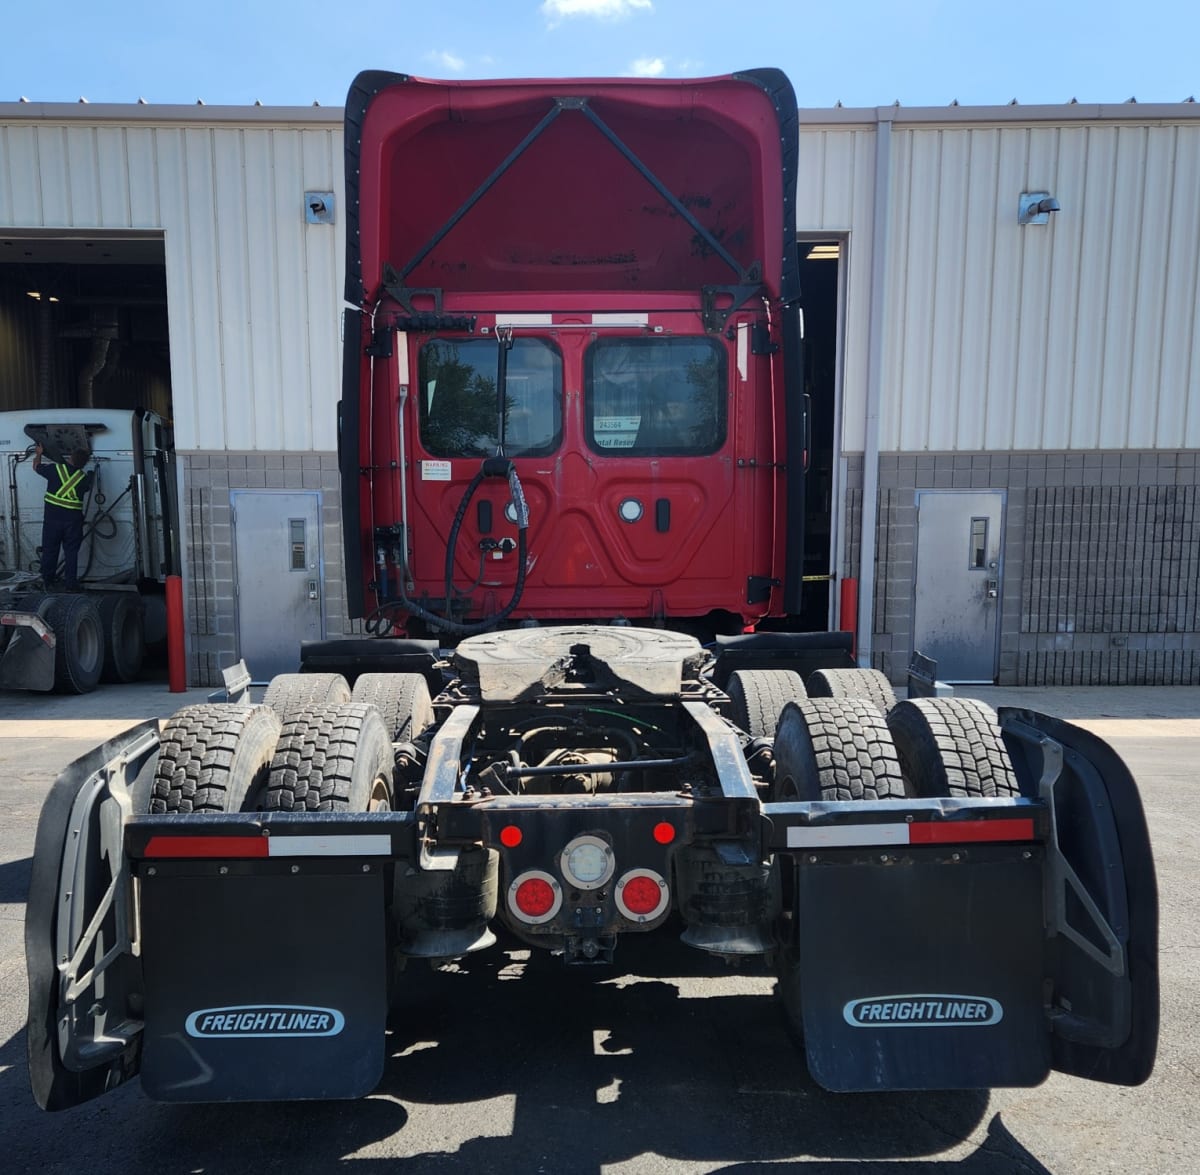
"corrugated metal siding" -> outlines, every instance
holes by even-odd
[[[802,129],[799,138],[797,208],[797,226],[803,234],[839,237],[846,241],[845,276],[846,303],[845,320],[843,436],[858,439],[848,447],[862,449],[867,372],[866,351],[870,309],[871,249],[875,163],[875,131],[867,128],[833,129]]]
[[[162,230],[165,243],[176,441],[180,449],[264,451],[330,449],[340,381],[339,325],[344,227],[340,126],[335,123],[306,127],[229,125],[227,120],[216,124],[129,126],[39,122],[0,124],[0,225],[21,229]],[[337,223],[333,228],[304,222],[304,190],[335,190]]]
[[[880,449],[906,452],[1198,448],[1200,438],[1200,126],[1191,123],[1146,125],[1064,121],[1064,125],[894,126],[892,145]],[[865,359],[868,340],[874,128],[859,126],[801,129],[798,225],[803,232],[849,232],[842,447],[852,452],[864,449]],[[1020,192],[1049,190],[1063,205],[1046,226],[1017,225]]]

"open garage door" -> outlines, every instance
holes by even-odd
[[[162,234],[107,236],[0,230],[0,411],[63,407],[146,408],[168,419],[172,416],[164,243]]]
[[[41,607],[41,592],[71,588],[72,572],[66,558],[43,560],[43,501],[48,483],[34,470],[34,444],[42,444],[44,462],[62,466],[72,452],[85,447],[91,476],[83,497],[83,536],[77,559],[78,580],[95,609],[88,624],[92,669],[86,676],[56,668],[54,689],[67,682],[92,688],[97,674],[111,681],[130,681],[141,675],[146,647],[159,652],[165,632],[163,583],[178,567],[178,540],[164,239],[161,233],[107,233],[0,229],[0,604],[24,614]],[[17,671],[0,677],[17,688],[38,688]],[[0,641],[0,652],[7,656],[12,642]]]

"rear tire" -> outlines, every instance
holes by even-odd
[[[738,670],[730,674],[726,690],[732,705],[731,715],[735,724],[746,733],[757,738],[768,738],[774,735],[779,718],[786,705],[807,696],[803,681],[797,673],[786,670]]]
[[[1021,793],[1012,764],[1002,739],[995,713],[986,703],[973,699],[949,698],[924,698],[899,701],[887,718],[899,757],[908,793],[920,797],[955,797],[984,798],[1017,796]]]
[[[82,694],[94,689],[100,678],[104,660],[104,638],[100,615],[93,601],[84,595],[56,594],[49,597],[44,610],[39,610],[55,634],[55,692]]]
[[[300,711],[317,706],[346,704],[351,701],[350,685],[342,675],[333,673],[290,673],[278,675],[271,680],[263,697],[263,704],[273,708],[283,724]]]
[[[389,732],[379,711],[372,704],[350,703],[344,705],[315,707],[296,713],[284,724],[271,761],[269,781],[261,797],[261,810],[306,812],[329,811],[361,812],[391,810],[392,795],[393,753]]]
[[[788,704],[780,718],[774,742],[775,766],[772,800],[823,801],[876,800],[901,798],[905,795],[900,764],[885,720],[875,703],[853,699],[811,698]]]
[[[353,702],[374,705],[382,716],[393,743],[410,742],[434,721],[434,713],[428,685],[421,674],[368,673],[360,676],[353,687],[352,698]]]
[[[883,714],[875,701],[850,698],[812,697],[785,707],[775,737],[775,777],[772,800],[831,801],[903,799],[904,788],[899,761]],[[789,853],[776,856],[785,912],[779,926],[781,944],[777,960],[778,992],[788,1031],[797,1047],[803,1047],[803,1004],[799,953],[794,938],[794,862]]]
[[[253,807],[257,792],[266,784],[273,752],[280,733],[279,718],[266,706],[249,707],[215,703],[186,707],[167,719],[162,728],[159,753],[149,807],[150,814],[233,812]]]
[[[102,675],[104,681],[126,683],[138,680],[145,654],[141,599],[135,592],[110,593],[100,599],[99,608],[104,637],[104,663]]]
[[[876,703],[886,714],[896,702],[896,696],[891,684],[883,673],[874,669],[827,669],[814,671],[806,683],[809,696],[854,699]]]

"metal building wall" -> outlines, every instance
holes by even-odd
[[[179,450],[297,452],[334,448],[333,424],[340,385],[339,322],[344,241],[341,110],[103,106],[0,105],[0,226],[25,229],[164,232],[176,439]],[[304,222],[304,191],[334,190],[337,216],[334,226]]]
[[[902,679],[913,646],[919,490],[1001,489],[1006,501],[995,680],[1003,684],[1200,682],[1200,628],[1192,591],[1197,543],[1192,509],[1200,478],[1200,111],[1185,102],[1176,106],[1144,106],[801,112],[800,148],[799,230],[847,234],[841,486],[845,515],[839,574],[863,578],[860,649],[895,680]],[[1018,197],[1026,191],[1047,191],[1062,203],[1047,225],[1018,225]],[[826,167],[830,159],[869,175],[846,201]],[[878,200],[885,210],[882,268],[874,268],[872,233]],[[867,371],[873,328],[879,332],[878,367]],[[879,387],[878,417],[868,412],[868,387]],[[880,157],[889,165],[874,193],[875,167]]]
[[[867,343],[871,306],[872,227],[874,203],[876,133],[873,126],[801,126],[799,138],[797,199],[797,223],[800,233],[810,237],[823,236],[841,239],[845,246],[843,283],[845,290],[843,369],[843,448],[863,449],[867,378]]]
[[[1200,448],[1200,411],[1188,407],[1200,392],[1199,319],[1196,292],[1200,269],[1200,124],[1182,125],[1118,125],[904,128],[895,137],[887,347],[890,391],[882,418],[882,449],[952,451]],[[1017,197],[1024,191],[1049,191],[1063,206],[1045,226],[1017,224]]]
[[[1200,448],[1200,119],[1193,105],[1085,107],[807,112],[802,115],[797,221],[800,232],[848,235],[843,432],[844,452],[864,450],[876,121],[881,114],[892,126],[886,280],[880,301],[884,312],[880,450],[886,452],[977,452]],[[1047,225],[1017,225],[1019,193],[1047,190],[1063,204]]]

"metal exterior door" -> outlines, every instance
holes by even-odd
[[[937,675],[942,681],[964,683],[991,683],[995,681],[1002,558],[1003,493],[994,491],[920,491],[917,495],[918,512],[914,612],[914,649],[937,661]]]
[[[323,569],[320,535],[321,495],[317,492],[238,491],[231,494],[239,650],[255,681],[265,681],[280,673],[298,670],[300,642],[324,636]]]

